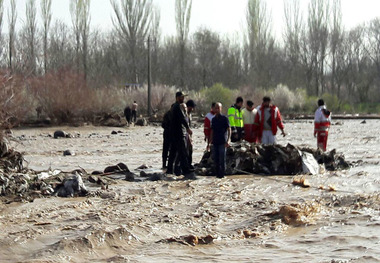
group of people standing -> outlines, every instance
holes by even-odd
[[[136,101],[134,101],[131,106],[132,107],[128,106],[124,109],[124,115],[126,118],[126,122],[127,120],[128,124],[133,123],[131,122],[135,123],[137,119],[137,111],[138,105]]]
[[[191,118],[191,114],[196,105],[193,100],[188,100],[185,104],[184,101],[185,94],[181,92],[176,92],[176,100],[169,111],[165,113],[162,125],[164,132],[164,138],[162,158],[163,160],[163,168],[167,169],[166,173],[171,174],[175,173],[177,175],[183,174],[186,179],[195,179],[194,168],[192,165],[192,141]]]
[[[262,101],[262,104],[255,108],[253,101],[247,100],[245,109],[243,107],[244,101],[242,97],[237,97],[234,105],[229,108],[226,116],[222,114],[223,105],[219,102],[212,103],[210,111],[205,117],[204,122],[204,133],[207,144],[207,151],[212,151],[214,163],[216,171],[216,177],[223,178],[225,172],[226,150],[229,146],[231,142],[237,142],[243,140],[253,144],[276,144],[276,135],[279,129],[282,135],[286,136],[280,111],[277,106],[273,105],[270,97],[265,96]],[[191,114],[196,105],[193,100],[189,100],[184,104],[184,96],[186,95],[181,92],[176,92],[176,101],[165,115],[162,126],[164,129],[163,164],[163,168],[167,168],[167,173],[184,174],[185,178],[194,179],[195,177],[192,162],[192,145]],[[324,102],[321,98],[318,102],[318,108],[315,114],[314,124],[315,122],[314,134],[317,138],[317,146],[324,151],[326,151],[328,132],[331,121],[331,112],[327,110]]]

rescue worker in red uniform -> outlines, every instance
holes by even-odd
[[[209,113],[205,116],[204,123],[204,132],[205,138],[203,139],[207,142],[207,146],[209,146],[210,137],[211,129],[211,123],[212,119],[215,115],[215,107],[216,103],[214,101],[211,106],[211,109]]]
[[[257,133],[258,141],[263,144],[276,144],[276,137],[277,129],[280,128],[282,135],[286,136],[284,129],[284,123],[283,125],[281,114],[278,108],[270,103],[271,101],[270,97],[264,96],[262,105],[258,106],[254,124],[255,126],[255,130]]]
[[[329,129],[331,124],[331,112],[327,110],[326,106],[323,99],[319,99],[318,102],[318,106],[319,106],[315,113],[314,124],[314,137],[317,137],[317,147],[324,151],[326,151],[327,147],[327,142]]]
[[[257,111],[258,110],[253,107],[254,103],[250,100],[248,100],[246,104],[246,109],[245,107],[242,111],[243,122],[244,126],[244,140],[245,140],[251,143],[255,143],[257,142],[257,138],[256,133],[254,129],[254,123],[257,112]]]

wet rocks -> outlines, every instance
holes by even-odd
[[[121,127],[126,125],[127,124],[126,120],[116,113],[108,114],[110,113],[106,113],[99,115],[94,118],[93,123],[95,125],[105,126],[114,127]]]
[[[312,202],[311,203],[297,204],[284,205],[280,207],[278,211],[276,211],[264,215],[268,216],[273,218],[271,219],[281,219],[282,222],[288,225],[298,226],[307,224],[311,222],[314,216],[320,212],[320,205],[316,203]]]
[[[71,138],[72,136],[68,133],[65,132],[61,130],[58,130],[54,132],[53,136],[55,139],[60,138]]]
[[[23,168],[23,163],[24,159],[22,153],[16,151],[9,146],[9,144],[8,140],[4,137],[0,136],[0,169],[4,171],[4,172],[8,172],[12,170],[17,170],[15,171],[20,172]]]
[[[215,238],[210,235],[205,236],[203,237],[199,237],[195,235],[184,235],[186,236],[181,236],[177,238],[173,237],[158,241],[158,242],[173,243],[177,243],[185,245],[190,245],[192,246],[209,244],[213,242],[214,239]]]
[[[63,152],[63,156],[69,156],[74,155],[76,154],[72,151],[70,150],[66,150]]]
[[[65,178],[62,183],[62,184],[56,186],[55,192],[55,196],[56,195],[60,197],[68,197],[81,196],[85,196],[88,192],[83,182],[82,178],[79,174],[75,173],[77,174],[70,175]]]
[[[104,173],[106,174],[107,173],[124,173],[128,172],[129,173],[130,171],[127,166],[123,163],[118,163],[118,164],[113,166],[109,166],[104,169]]]
[[[147,120],[144,118],[139,118],[138,120],[137,118],[135,125],[138,126],[147,126],[148,124]]]
[[[315,174],[319,172],[319,164],[324,165],[327,170],[333,170],[349,168],[349,164],[345,160],[343,155],[337,154],[335,150],[325,153],[318,149],[304,148],[300,148],[290,144],[285,146],[279,145],[251,145],[246,142],[232,144],[227,150],[226,157],[226,175],[247,173],[275,175]],[[205,152],[200,163],[196,165],[196,173],[202,175],[214,175],[214,170],[212,157],[210,152]]]

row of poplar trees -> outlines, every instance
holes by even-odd
[[[192,0],[175,0],[175,11],[176,35],[163,37],[160,26],[160,11],[154,4],[153,0],[109,0],[113,11],[110,15],[113,27],[106,31],[91,28],[90,0],[70,0],[71,25],[53,18],[51,8],[52,0],[26,0],[26,18],[19,30],[15,30],[18,17],[15,0],[11,0],[8,8],[4,9],[4,0],[0,0],[0,67],[14,74],[21,74],[26,78],[43,75],[48,72],[56,72],[67,68],[80,72],[88,84],[95,88],[114,86],[122,86],[126,83],[147,83],[148,45],[150,49],[151,57],[152,80],[154,84],[180,87],[192,90],[197,90],[220,83],[230,88],[247,87],[269,89],[280,83],[287,85],[291,89],[301,88],[306,89],[309,95],[318,96],[326,92],[352,102],[380,102],[380,28],[380,19],[376,19],[348,30],[342,25],[341,0],[310,0],[305,13],[300,7],[300,0],[284,0],[284,11],[282,39],[276,39],[273,34],[271,14],[267,9],[265,0],[248,0],[246,8],[246,22],[245,29],[234,36],[222,36],[206,27],[200,27],[190,35],[189,29],[192,13]],[[2,27],[6,18],[8,27],[6,34]],[[37,20],[37,8],[41,16]]]

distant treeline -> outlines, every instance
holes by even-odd
[[[244,90],[248,94],[257,90],[274,90],[280,83],[294,92],[298,89],[306,90],[307,96],[317,97],[327,94],[334,97],[339,105],[368,103],[372,105],[380,102],[380,19],[376,18],[367,24],[362,24],[350,30],[346,30],[342,23],[341,0],[311,0],[306,13],[302,13],[299,0],[284,0],[284,26],[283,39],[276,39],[271,29],[271,15],[268,11],[264,0],[247,0],[245,31],[240,32],[239,37],[221,36],[206,27],[200,28],[193,34],[189,34],[192,0],[176,0],[174,7],[177,35],[163,38],[160,32],[160,12],[154,5],[152,0],[110,0],[113,8],[113,27],[105,32],[91,27],[90,0],[70,0],[71,24],[66,24],[52,17],[51,0],[25,0],[26,18],[20,30],[16,31],[16,22],[19,23],[15,0],[10,0],[10,8],[4,9],[4,0],[0,0],[0,69],[8,76],[19,75],[17,83],[31,89],[36,101],[47,100],[46,95],[54,96],[55,92],[39,92],[37,88],[54,90],[62,86],[75,85],[69,76],[76,74],[82,78],[79,87],[99,89],[122,87],[127,83],[147,84],[148,56],[150,52],[152,84],[163,86],[171,86],[196,92],[219,83],[232,90]],[[6,18],[8,22],[8,33],[2,33],[1,26]],[[68,83],[58,85],[51,80],[68,81]],[[37,9],[41,17],[42,23],[37,23]],[[3,93],[4,100],[13,93]],[[45,98],[39,98],[40,94],[45,94]]]

